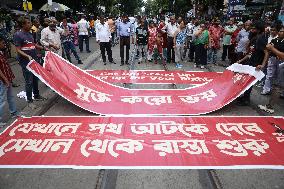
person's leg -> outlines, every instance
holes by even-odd
[[[201,54],[202,52],[200,59],[201,59],[201,63],[203,66],[207,65],[207,47],[206,49],[204,44],[202,44],[200,48],[201,50]]]
[[[17,114],[17,110],[14,96],[11,84],[7,89],[7,98],[9,106],[10,113],[13,115]]]
[[[80,61],[80,58],[76,50],[74,43],[70,41],[70,45],[69,43],[70,47],[70,49],[77,61]]]
[[[79,35],[79,48],[82,53],[83,50],[83,36],[81,35]]]
[[[173,42],[173,38],[168,37],[167,42],[167,62],[170,63],[171,59],[171,51]]]
[[[36,76],[32,75],[33,76],[32,79],[33,79],[32,83],[34,96],[35,99],[40,97],[38,86],[38,78]]]
[[[89,45],[89,37],[90,36],[86,35],[85,36],[86,50],[88,52],[90,52]]]
[[[217,57],[218,49],[214,48],[213,50],[213,54],[212,63],[215,64],[217,63]]]
[[[265,78],[265,80],[262,92],[260,93],[263,95],[269,94],[271,91],[273,78],[275,70],[274,65],[275,60],[272,56],[271,58],[269,58],[267,66],[267,72]]]
[[[213,64],[213,57],[212,59],[213,53],[213,48],[209,48],[208,50],[207,59],[207,63],[211,64],[212,62]]]
[[[227,56],[228,46],[227,45],[223,45],[223,50],[222,57],[222,61],[225,61]]]
[[[127,37],[125,41],[126,43],[126,63],[129,64],[128,60],[129,62],[129,57],[130,43],[130,37],[128,37],[128,39]]]
[[[121,64],[122,66],[124,63],[124,38],[121,37],[120,40],[120,50]]]
[[[113,62],[112,52],[111,47],[111,42],[107,42],[106,45],[106,49],[108,57],[109,62]]]
[[[6,101],[7,89],[7,88],[3,81],[0,80],[0,122],[3,122],[2,118],[3,120],[4,109]]]
[[[33,85],[33,74],[28,70],[27,69],[24,65],[21,65],[22,70],[25,81],[25,88],[27,99],[28,102],[32,102],[33,101],[32,97]]]
[[[102,57],[104,64],[106,62],[105,49],[105,43],[104,42],[100,42],[100,49]]]
[[[72,63],[72,62],[70,54],[70,44],[67,40],[67,42],[63,43],[63,49],[64,47],[66,57],[68,61]]]
[[[201,53],[202,55],[201,50],[201,45],[199,44],[195,46],[195,58],[196,66],[200,66],[201,64]]]

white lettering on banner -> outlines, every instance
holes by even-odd
[[[253,154],[257,156],[261,156],[263,154],[267,152],[264,150],[269,148],[269,145],[264,141],[266,140],[255,140],[247,139],[245,140],[238,140],[240,141],[234,140],[213,140],[213,142],[217,142],[219,144],[215,145],[220,149],[222,153],[233,156],[248,156],[248,154],[247,150],[249,150],[253,151]]]
[[[284,137],[282,133],[272,133],[272,135],[276,136],[277,141],[280,143],[284,142]]]
[[[14,132],[22,132],[27,134],[28,133],[32,131],[35,132],[37,132],[45,134],[49,134],[55,132],[53,133],[57,136],[61,136],[62,134],[63,133],[71,131],[70,133],[71,133],[75,134],[80,125],[82,125],[82,123],[51,123],[47,124],[31,123],[22,123],[12,129],[11,130],[9,134],[11,136],[15,136],[16,133]]]
[[[155,144],[154,145],[154,150],[160,151],[159,154],[159,156],[165,156],[168,154],[175,154],[180,153],[180,148],[185,149],[185,150],[187,153],[195,155],[196,154],[209,153],[209,151],[206,145],[204,140],[152,140],[153,143],[157,143]]]
[[[209,79],[205,77],[196,77],[195,74],[189,74],[181,73],[177,73],[181,80],[184,81],[184,80],[186,81],[199,82],[203,81],[201,82],[209,82],[213,80],[214,79]]]
[[[179,96],[180,98],[183,102],[193,104],[191,103],[196,103],[200,101],[200,99],[205,99],[209,102],[210,101],[215,97],[217,97],[217,95],[213,90],[213,89],[210,90],[199,94],[187,96]]]
[[[90,131],[94,131],[99,130],[100,135],[101,134],[104,134],[104,132],[108,132],[116,134],[121,134],[121,130],[123,125],[122,123],[120,124],[108,123],[110,124],[89,124],[89,129]]]
[[[4,143],[0,148],[0,157],[4,156],[6,153],[14,150],[15,152],[28,151],[32,151],[38,153],[43,152],[45,153],[51,151],[53,152],[58,151],[63,147],[64,147],[62,153],[67,153],[71,147],[72,143],[76,140],[74,139],[46,139],[42,140],[30,139],[12,139]]]
[[[260,133],[264,133],[261,129],[256,123],[220,123],[216,124],[216,127],[219,132],[227,136],[231,136],[231,133],[228,132],[234,131],[241,135],[242,135],[246,134],[251,136],[255,136],[255,134],[251,132]]]
[[[203,134],[205,132],[209,132],[209,130],[206,126],[206,124],[187,124],[177,123],[173,121],[162,121],[159,123],[155,123],[135,124],[137,123],[131,124],[131,131],[136,134],[164,134],[169,135],[174,133],[179,132],[189,137],[191,137],[190,131],[191,132],[199,134]]]
[[[122,97],[121,101],[124,102],[129,103],[131,104],[144,102],[149,105],[160,105],[166,103],[172,103],[171,96],[120,96]]]
[[[74,92],[77,93],[77,97],[83,100],[84,101],[90,102],[90,98],[96,102],[109,102],[112,100],[108,97],[113,96],[111,95],[99,92],[96,91],[89,88],[78,83],[77,84],[79,87],[79,89],[75,89]]]
[[[233,79],[233,82],[236,83],[240,81],[244,82],[245,80],[245,75],[239,73],[235,73],[235,74],[232,79]]]
[[[122,151],[126,152],[130,154],[134,154],[135,152],[143,150],[143,146],[142,142],[144,142],[144,140],[137,140],[125,139],[111,140],[105,139],[107,140],[101,140],[98,139],[94,140],[86,140],[81,146],[81,152],[85,157],[89,157],[90,156],[90,152],[88,151],[94,151],[100,153],[106,153],[107,150],[112,157],[118,157],[119,155],[120,154],[116,152],[118,151]]]

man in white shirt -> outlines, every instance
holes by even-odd
[[[174,44],[174,35],[179,26],[178,25],[174,16],[171,16],[170,19],[170,23],[166,24],[166,26],[162,29],[166,31],[167,35],[167,61],[169,64],[171,60],[174,64],[175,62],[175,57]]]
[[[116,64],[113,60],[112,56],[111,43],[111,34],[110,29],[108,23],[105,22],[105,20],[104,16],[101,16],[100,19],[100,23],[97,24],[96,29],[96,39],[100,46],[100,48],[104,65],[106,65],[106,60],[105,51],[107,51],[108,59],[110,63],[112,63]]]
[[[60,34],[61,35],[63,31],[61,28],[56,27],[57,23],[56,19],[55,18],[51,18],[49,22],[49,26],[45,28],[41,31],[41,39],[40,41],[43,46],[47,48],[61,56],[62,56],[61,38]]]
[[[83,42],[85,39],[86,49],[86,50],[89,54],[91,51],[89,49],[89,31],[90,27],[89,23],[85,20],[85,16],[84,15],[80,18],[82,19],[77,23],[78,25],[79,35],[78,33],[79,37],[79,48],[81,53],[83,50]]]

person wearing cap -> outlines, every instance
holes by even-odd
[[[167,61],[169,64],[172,60],[172,63],[175,63],[175,58],[174,41],[174,35],[179,26],[178,25],[174,16],[171,16],[170,19],[170,23],[168,23],[164,26],[163,30],[167,33]]]
[[[133,26],[129,20],[127,15],[123,15],[122,20],[122,22],[119,22],[118,25],[117,29],[117,33],[120,39],[120,49],[121,65],[119,66],[123,66],[124,64],[129,65],[129,59],[130,41],[130,37],[132,37],[132,43],[134,43],[134,40],[132,34],[133,28],[132,28]],[[124,46],[126,46],[126,58],[124,62],[124,59]]]

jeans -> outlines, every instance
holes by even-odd
[[[182,57],[184,52],[184,44],[176,44],[175,55],[175,57],[176,63],[180,63],[182,61]]]
[[[12,83],[10,83],[9,87],[6,86],[3,81],[0,80],[0,121],[1,123],[3,118],[4,112],[4,108],[6,101],[5,99],[7,95],[8,106],[9,104],[9,110],[11,114],[13,114],[17,113],[17,111],[14,97],[12,89]]]
[[[266,93],[271,92],[273,82],[275,82],[277,78],[278,74],[279,66],[279,59],[278,61],[276,57],[270,57],[268,61],[267,72],[265,80],[265,83],[263,89],[263,93]]]
[[[80,51],[83,51],[83,41],[85,40],[86,47],[86,51],[89,51],[89,36],[87,35],[79,35],[79,47]]]
[[[145,59],[145,57],[147,50],[147,46],[145,45],[138,45],[137,48],[137,53],[136,57],[138,58],[138,62],[142,62],[142,59]],[[141,57],[140,55],[141,53]]]
[[[23,74],[25,81],[25,88],[28,102],[32,102],[33,101],[32,96],[32,91],[34,94],[35,99],[37,97],[41,95],[39,95],[38,84],[38,79],[37,77],[33,75],[33,73],[28,70],[27,69],[25,65],[21,64],[21,66]]]
[[[208,56],[207,60],[208,58],[207,62],[210,63],[216,64],[217,60],[217,53],[218,49],[214,48],[210,48],[209,50],[208,48]]]
[[[72,52],[78,62],[80,59],[77,53],[74,43],[71,41],[67,41],[63,43],[63,45],[65,52],[67,58],[69,62],[72,62],[70,54],[70,50]]]

